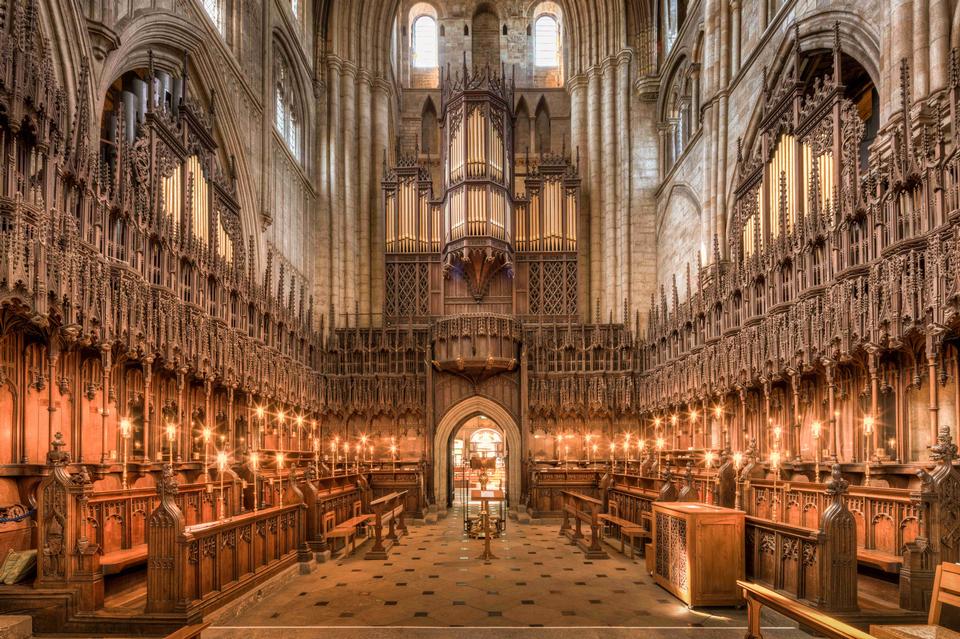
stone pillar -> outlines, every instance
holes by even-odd
[[[618,181],[619,191],[616,232],[617,238],[618,282],[616,303],[621,305],[626,298],[629,310],[632,306],[630,296],[630,286],[632,270],[632,260],[630,260],[630,244],[632,240],[630,230],[631,190],[630,168],[631,161],[629,133],[630,95],[630,84],[629,77],[631,54],[628,50],[623,50],[617,59],[617,133],[618,143],[617,147]],[[629,317],[622,317],[622,321],[629,324]]]
[[[950,70],[950,9],[948,0],[930,0],[928,18],[929,24],[929,92],[936,92],[946,87],[948,82]]]
[[[358,220],[358,249],[356,253],[357,267],[357,288],[359,300],[360,322],[370,325],[371,297],[370,262],[371,248],[371,200],[373,196],[373,187],[371,180],[372,145],[371,78],[365,70],[361,70],[358,75],[357,122],[359,137],[358,151],[359,155],[359,206],[355,213]]]
[[[331,245],[331,281],[330,302],[333,307],[342,311],[345,307],[344,297],[343,276],[344,263],[342,252],[345,240],[343,217],[344,205],[343,189],[344,183],[344,171],[342,165],[342,157],[337,153],[342,153],[344,134],[341,118],[340,100],[341,94],[341,65],[338,59],[331,59],[329,67],[329,138],[331,146],[329,151],[330,183],[330,232],[329,241]]]
[[[616,266],[617,241],[616,232],[616,182],[618,178],[616,148],[616,121],[614,92],[616,76],[612,58],[608,58],[601,66],[602,79],[601,126],[600,132],[602,155],[600,168],[603,188],[602,196],[603,260],[603,279],[601,307],[602,311],[602,320],[606,321],[611,311],[619,305],[616,298],[618,277]]]
[[[928,0],[913,0],[913,42],[912,83],[914,100],[920,100],[926,97],[929,91],[929,55],[930,51],[929,28],[929,9]]]
[[[353,313],[356,308],[358,286],[357,271],[359,260],[357,225],[360,197],[358,183],[357,138],[357,115],[356,92],[357,86],[356,69],[350,64],[345,64],[341,78],[342,94],[342,126],[344,133],[343,148],[343,169],[345,180],[345,205],[342,211],[345,236],[341,258],[345,264],[345,271],[343,285],[343,294],[344,300],[341,310],[346,313]]]
[[[573,157],[580,159],[579,172],[584,176],[584,161],[587,157],[588,146],[586,141],[587,123],[587,80],[584,75],[578,74],[570,79],[567,85],[571,98],[571,115],[570,122]],[[585,319],[589,317],[590,301],[593,294],[590,264],[591,256],[591,208],[585,197],[581,201],[579,225],[578,262],[577,268],[579,276],[578,307],[581,312],[581,318]]]
[[[587,102],[588,116],[587,131],[588,159],[586,174],[589,178],[590,248],[590,297],[586,311],[589,323],[592,310],[603,289],[602,284],[602,245],[604,240],[602,223],[601,202],[601,142],[600,138],[601,118],[601,80],[598,67],[592,67],[588,73],[588,93]]]
[[[888,65],[889,69],[888,86],[896,88],[900,85],[899,75],[900,63],[902,59],[913,60],[913,15],[912,0],[891,0],[890,21],[891,27],[888,36],[891,43],[891,63]],[[891,95],[891,111],[895,112],[901,108],[899,90],[892,90]]]
[[[371,195],[375,204],[372,208],[373,230],[370,241],[371,249],[369,253],[372,262],[370,271],[371,277],[371,309],[373,313],[382,314],[383,309],[385,268],[384,261],[384,223],[380,201],[380,185],[383,175],[383,161],[389,145],[389,123],[390,85],[382,78],[378,78],[374,85],[373,140],[373,166],[374,178]]]

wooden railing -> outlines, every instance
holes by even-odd
[[[556,517],[562,514],[564,499],[562,493],[567,490],[572,490],[587,495],[595,497],[599,496],[599,482],[604,473],[603,469],[558,468],[560,469],[540,469],[534,470],[529,484],[527,505],[533,517]]]
[[[608,558],[608,555],[601,545],[601,528],[602,524],[599,517],[603,510],[603,501],[574,491],[565,490],[561,493],[563,500],[562,512],[563,518],[559,534],[565,535],[584,552],[585,557],[592,559]],[[587,523],[590,529],[589,543],[586,541],[582,530],[582,523]],[[572,516],[574,527],[569,525]]]
[[[404,505],[405,513],[415,518],[422,518],[426,509],[425,473],[423,468],[399,468],[395,470],[388,464],[381,464],[380,468],[371,470],[367,473],[369,484],[374,499],[390,493],[401,491],[405,492]]]
[[[146,544],[146,518],[157,508],[159,497],[156,487],[149,486],[91,493],[87,507],[86,528],[87,536],[98,544],[103,555],[129,550]],[[208,483],[180,484],[175,500],[183,515],[188,526],[218,519],[220,483],[212,480]],[[239,482],[235,481],[231,472],[230,479],[223,484],[225,514],[229,516],[239,512]]]
[[[389,493],[370,502],[369,507],[374,515],[373,529],[374,533],[374,545],[366,555],[365,559],[386,559],[390,548],[398,539],[398,532],[402,534],[406,533],[406,529],[404,517],[405,510],[404,505],[406,498],[406,491]],[[384,536],[383,531],[384,524],[388,524],[388,533]]]
[[[165,468],[165,476],[160,485],[160,504],[148,519],[148,565],[146,613],[176,614],[185,623],[193,623],[201,619],[204,613],[215,608],[295,562],[305,550],[305,508],[295,486],[284,492],[284,505],[193,526],[186,526],[184,518],[174,498],[177,488],[169,470]]]
[[[761,585],[739,580],[738,585],[742,588],[747,603],[748,619],[748,628],[744,639],[763,639],[761,623],[761,608],[765,606],[797,622],[803,627],[819,636],[835,639],[874,639],[871,635],[839,621],[819,611],[804,605],[793,599]]]
[[[306,540],[312,551],[321,552],[328,550],[326,534],[338,525],[354,516],[357,505],[361,502],[361,494],[358,484],[359,476],[355,474],[322,477],[318,479],[314,478],[312,469],[307,471],[299,485],[304,497],[304,502],[306,509]]]

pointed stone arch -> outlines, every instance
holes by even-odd
[[[503,430],[506,442],[508,479],[507,488],[508,504],[512,507],[518,503],[521,491],[522,439],[517,419],[503,406],[490,398],[476,395],[461,401],[448,409],[438,423],[435,433],[433,445],[434,462],[433,477],[435,499],[440,510],[445,509],[447,496],[451,438],[468,419],[480,415],[485,415],[494,422]]]

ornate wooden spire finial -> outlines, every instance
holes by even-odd
[[[938,429],[937,443],[931,447],[931,459],[941,465],[951,465],[953,460],[957,457],[958,450],[957,445],[953,442],[949,425],[940,425]]]
[[[70,462],[70,458],[69,452],[65,450],[66,443],[64,442],[62,433],[57,432],[50,444],[50,449],[46,456],[48,465],[59,466],[63,466]]]
[[[833,464],[831,471],[831,478],[826,484],[826,492],[836,500],[843,496],[847,491],[849,486],[849,482],[843,478],[840,465],[838,464]]]

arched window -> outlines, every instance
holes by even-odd
[[[560,63],[560,27],[557,18],[548,14],[542,14],[535,20],[534,37],[534,64],[539,67],[558,67]]]
[[[205,11],[215,26],[218,32],[222,35],[225,33],[225,0],[202,0],[202,4]]]
[[[411,44],[412,56],[412,65],[416,68],[434,68],[438,66],[438,33],[436,20],[431,15],[421,15],[413,21]]]
[[[297,160],[301,160],[301,133],[302,121],[297,104],[297,100],[293,88],[293,84],[287,64],[281,55],[277,54],[276,58],[275,85],[275,125],[278,133],[288,149]]]

